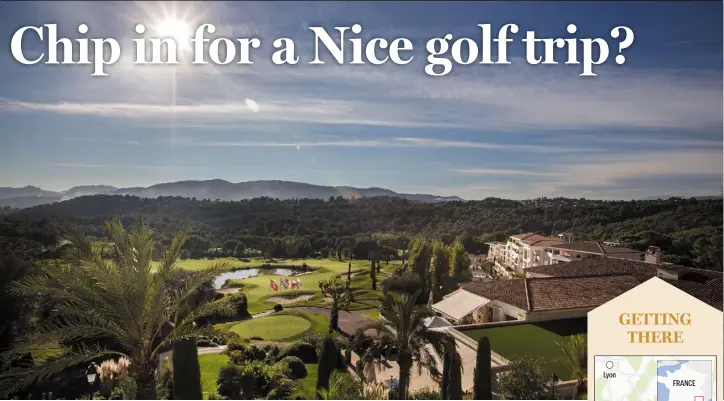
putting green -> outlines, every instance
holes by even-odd
[[[259,337],[265,340],[280,340],[292,337],[300,334],[311,328],[312,324],[310,321],[302,317],[290,315],[274,315],[255,319],[251,319],[235,325],[230,328],[230,330],[237,333],[243,338]]]

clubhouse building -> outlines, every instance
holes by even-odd
[[[610,257],[596,257],[573,261],[526,268],[524,278],[472,282],[461,284],[459,289],[445,297],[442,301],[432,305],[432,309],[453,325],[500,322],[513,320],[535,322],[583,317],[590,311],[654,277],[658,277],[681,290],[722,311],[723,295],[723,272],[668,264],[654,263]]]

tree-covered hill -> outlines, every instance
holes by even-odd
[[[194,234],[189,242],[192,253],[205,248],[223,247],[226,240],[242,241],[247,247],[258,249],[269,247],[269,238],[276,238],[283,243],[296,242],[301,238],[311,246],[310,253],[333,249],[355,237],[357,242],[373,236],[379,240],[384,232],[389,246],[403,246],[407,238],[422,235],[452,241],[456,236],[466,233],[468,249],[473,252],[484,252],[483,241],[502,240],[509,235],[524,232],[550,233],[572,232],[578,240],[619,240],[634,248],[643,249],[651,244],[661,247],[669,261],[702,267],[721,268],[722,252],[722,199],[703,200],[674,198],[666,200],[612,201],[557,198],[546,198],[518,201],[490,198],[480,201],[436,203],[420,203],[393,197],[362,198],[351,201],[340,197],[325,201],[316,199],[280,200],[261,198],[239,201],[209,201],[175,197],[143,198],[128,196],[95,195],[16,211],[4,216],[0,222],[0,241],[5,247],[18,241],[33,241],[47,245],[58,239],[57,235],[70,229],[80,229],[90,235],[101,236],[104,231],[103,223],[109,217],[122,216],[128,225],[142,216],[156,231],[162,245],[184,224],[189,223],[194,227]]]

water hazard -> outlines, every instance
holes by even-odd
[[[291,276],[295,274],[294,270],[286,268],[265,269],[261,268],[253,268],[249,269],[237,270],[232,272],[228,272],[216,277],[214,281],[214,288],[219,289],[228,279],[243,279],[262,275],[283,276]]]

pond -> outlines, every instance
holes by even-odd
[[[214,288],[220,289],[227,280],[232,279],[243,279],[262,275],[283,276],[291,276],[295,274],[294,270],[286,268],[265,269],[259,268],[254,268],[250,269],[245,269],[228,272],[218,276],[214,280]]]

